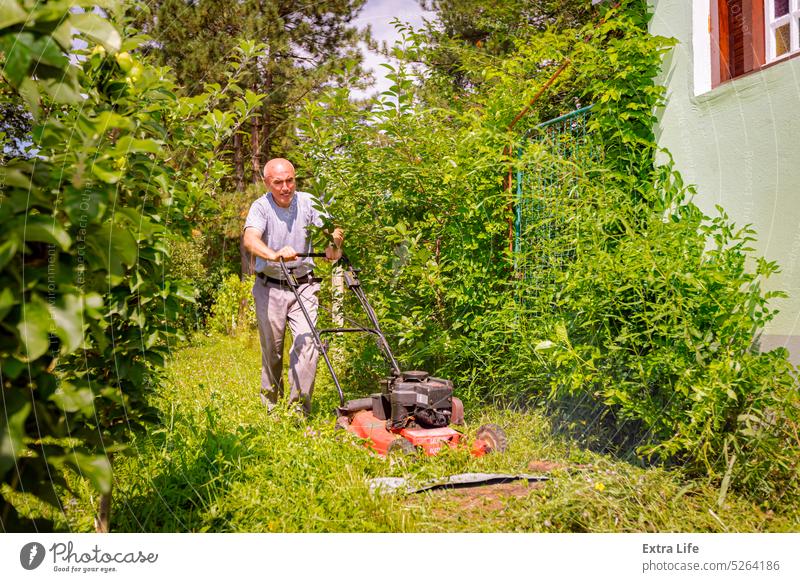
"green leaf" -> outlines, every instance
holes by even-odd
[[[194,286],[188,284],[178,283],[175,287],[173,294],[180,299],[192,303],[196,302],[196,290]]]
[[[28,364],[14,357],[8,357],[3,360],[2,365],[2,372],[6,379],[15,380],[24,371],[28,369]]]
[[[74,104],[80,103],[83,99],[75,82],[70,77],[66,76],[63,80],[53,79],[46,79],[40,83],[45,92],[53,98],[57,103]]]
[[[49,306],[55,326],[55,333],[63,341],[62,353],[66,354],[75,351],[82,343],[84,338],[83,325],[83,305],[80,297],[73,294],[66,294],[59,299],[56,304]]]
[[[21,322],[17,326],[20,338],[25,350],[26,354],[30,360],[34,360],[44,354],[47,350],[50,344],[49,337],[49,332],[52,320],[50,313],[46,305],[40,300],[35,298],[23,305]]]
[[[133,51],[138,48],[144,43],[152,40],[151,36],[144,34],[140,34],[132,36],[126,36],[123,40],[119,51],[128,52]]]
[[[18,392],[9,391],[4,396],[4,413],[0,415],[0,477],[2,477],[15,465],[16,461],[26,448],[25,441],[26,435],[24,429],[25,422],[31,410],[31,403]]]
[[[545,340],[540,342],[535,346],[534,351],[538,352],[541,351],[548,351],[554,348],[555,344],[549,340]]]
[[[26,21],[28,17],[27,13],[19,4],[16,0],[0,0],[0,30]]]
[[[42,64],[61,69],[69,65],[69,60],[62,52],[57,43],[49,36],[43,36],[37,40],[31,47],[31,52],[35,63]]]
[[[70,454],[66,458],[66,462],[75,467],[79,474],[88,480],[95,489],[101,493],[105,494],[111,492],[112,476],[112,470],[110,460],[104,455],[88,455],[76,451]]]
[[[130,129],[133,125],[132,120],[111,111],[103,111],[95,117],[87,114],[78,116],[78,124],[80,128],[85,134],[90,135],[97,134],[101,135],[113,129]]]
[[[122,171],[116,171],[105,168],[98,163],[93,163],[91,167],[91,172],[98,178],[104,182],[111,184],[116,184],[121,178],[123,174]]]
[[[96,6],[102,8],[107,11],[115,11],[120,5],[120,0],[78,0],[73,3],[79,6],[86,8],[92,8]]]
[[[22,189],[27,190],[31,187],[31,177],[26,172],[28,168],[23,169],[18,167],[0,167],[0,183],[3,183],[7,186],[14,186]]]
[[[71,243],[71,239],[63,227],[52,218],[39,215],[28,216],[25,222],[16,227],[15,231],[19,237],[26,242],[43,242],[57,245],[63,250],[68,250]]]
[[[77,14],[71,14],[70,18],[70,22],[73,27],[81,32],[90,39],[100,44],[110,53],[115,53],[120,50],[121,44],[121,37],[117,30],[106,20],[94,13],[88,12]]]
[[[722,481],[717,501],[717,506],[722,507],[724,503],[730,484],[732,474],[734,465],[737,459],[737,455],[733,454],[730,459],[728,465],[727,469]]]
[[[69,19],[65,19],[63,23],[54,31],[52,32],[51,36],[61,47],[65,51],[70,51],[72,47],[72,28]]]
[[[14,294],[9,287],[5,287],[0,293],[0,322],[7,315],[10,310],[17,302],[16,298]]]
[[[5,59],[4,66],[2,70],[3,74],[15,88],[19,87],[27,76],[30,66],[33,61],[33,56],[31,50],[26,42],[22,42],[24,37],[28,37],[32,40],[32,35],[27,34],[8,35],[0,39],[0,48],[5,54]]]
[[[18,88],[19,93],[23,98],[33,117],[38,120],[40,113],[40,95],[37,84],[31,78],[25,78]]]
[[[123,281],[126,274],[125,265],[134,265],[138,257],[138,245],[129,227],[108,222],[98,229],[87,242],[97,256],[96,267],[106,269],[113,285],[118,285]]]
[[[135,264],[138,254],[138,246],[135,238],[129,229],[119,225],[109,226],[109,237],[111,245],[111,254],[119,256],[124,264],[131,266]]]
[[[17,253],[19,245],[17,237],[12,237],[0,245],[0,270],[4,268],[14,256]]]
[[[94,393],[87,387],[77,387],[66,382],[62,382],[56,392],[50,398],[62,411],[73,413],[79,411],[87,415],[93,414],[94,408]]]
[[[75,224],[88,224],[98,222],[103,216],[107,208],[107,203],[105,193],[84,189],[79,190],[70,186],[65,189],[64,196],[64,209],[71,221]]]
[[[116,156],[131,153],[146,153],[159,154],[163,145],[153,139],[135,139],[128,135],[119,139],[111,155]]]
[[[99,316],[99,311],[103,306],[103,299],[101,295],[97,293],[91,292],[84,295],[83,300],[84,308],[87,313],[93,315]]]

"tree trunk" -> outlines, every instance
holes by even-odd
[[[244,159],[242,150],[243,146],[241,133],[236,132],[233,137],[234,160],[236,183],[236,190],[239,192],[243,192],[245,188],[244,177]]]
[[[95,519],[95,527],[96,533],[110,533],[110,518],[112,498],[111,490],[109,493],[101,495],[99,504],[98,513]]]
[[[263,107],[263,120],[262,139],[266,161],[272,158],[272,129],[271,106],[268,100]],[[273,80],[272,71],[268,69],[266,72],[264,81],[265,85],[264,92],[268,95],[271,90]]]
[[[263,165],[261,159],[261,145],[260,141],[261,137],[260,125],[261,121],[260,116],[256,115],[252,118],[251,141],[251,145],[252,149],[251,158],[253,170],[253,183],[258,184],[261,182],[262,170]]]

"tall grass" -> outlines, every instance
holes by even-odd
[[[312,415],[306,421],[286,409],[268,414],[258,400],[259,356],[257,339],[251,336],[235,338],[214,336],[175,352],[168,370],[169,380],[157,402],[162,421],[158,427],[135,438],[130,454],[115,458],[113,531],[138,532],[496,532],[791,531],[800,529],[799,512],[777,516],[731,494],[719,505],[717,491],[697,481],[684,481],[679,471],[644,469],[581,449],[565,437],[554,436],[544,413],[501,410],[473,405],[467,410],[468,434],[485,422],[496,422],[507,429],[510,445],[507,453],[476,459],[464,451],[449,451],[437,457],[387,461],[370,453],[352,435],[334,429],[332,410],[338,401],[325,369],[320,368]],[[418,483],[460,472],[538,473],[548,468],[550,480],[541,485],[523,484],[480,489],[377,496],[369,492],[368,480],[380,476],[401,476]],[[79,498],[70,503],[60,525],[75,531],[91,530],[89,489],[78,489]]]

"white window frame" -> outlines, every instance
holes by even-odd
[[[800,0],[789,0],[789,13],[776,19],[774,15],[775,0],[765,0],[764,4],[765,8],[765,19],[766,63],[782,60],[799,51],[800,51],[800,28],[797,23],[800,18]],[[775,35],[776,29],[788,23],[790,26],[789,32],[790,36],[790,42],[789,51],[779,56],[776,55],[776,46]]]

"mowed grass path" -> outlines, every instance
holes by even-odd
[[[157,401],[163,424],[136,438],[130,455],[116,457],[112,531],[143,532],[547,532],[800,531],[798,514],[776,515],[743,498],[730,495],[718,506],[718,492],[701,482],[686,482],[678,471],[640,467],[589,452],[562,438],[552,436],[547,419],[540,411],[514,412],[485,407],[467,409],[467,433],[472,435],[483,422],[496,422],[505,428],[509,437],[508,452],[476,459],[464,451],[449,451],[434,458],[387,461],[368,452],[354,436],[334,429],[332,410],[338,401],[323,362],[320,366],[312,416],[306,421],[287,411],[268,414],[257,399],[260,356],[256,337],[232,338],[214,336],[175,351],[168,372],[168,379]],[[403,495],[376,495],[369,492],[368,479],[396,475],[418,482],[462,472],[545,473],[551,480],[538,484],[519,482],[499,486]],[[88,495],[69,512],[70,530],[91,529]]]

